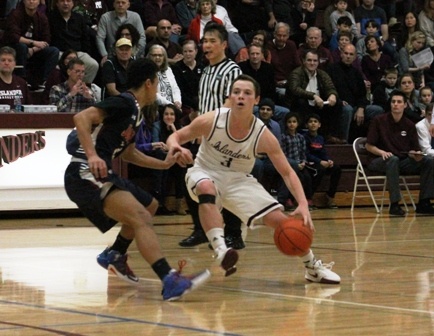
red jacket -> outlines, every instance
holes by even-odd
[[[198,15],[191,21],[187,34],[187,39],[189,39],[194,40],[198,45],[200,42],[201,17],[202,16]],[[219,19],[212,15],[211,20],[212,21],[217,23],[223,25],[223,22]]]

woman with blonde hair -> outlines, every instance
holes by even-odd
[[[430,65],[428,64],[419,67],[415,65],[412,56],[416,54],[426,48],[426,35],[421,31],[416,31],[410,35],[410,37],[404,47],[399,50],[399,67],[400,73],[411,73],[413,77],[415,84],[416,88],[418,89],[425,86],[424,75],[424,70],[429,69]]]

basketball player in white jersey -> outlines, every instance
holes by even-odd
[[[284,155],[276,138],[253,113],[254,105],[259,103],[259,85],[251,76],[241,75],[232,83],[230,94],[231,109],[223,107],[199,116],[189,125],[173,133],[167,141],[168,148],[181,153],[178,158],[178,163],[184,165],[192,163],[191,153],[180,145],[201,136],[202,141],[193,167],[188,170],[186,177],[187,188],[192,198],[199,203],[199,215],[204,231],[214,250],[218,261],[228,276],[235,272],[238,259],[237,251],[226,246],[224,238],[223,220],[219,210],[223,207],[237,215],[248,227],[253,228],[256,222],[260,220],[267,226],[275,228],[288,218],[282,211],[283,206],[275,200],[250,173],[258,153],[267,154],[298,203],[298,207],[290,214],[302,216],[305,225],[314,230],[306,199],[300,181]],[[340,284],[340,277],[330,269],[334,263],[324,264],[316,258],[310,249],[301,259],[306,268],[305,278],[311,282],[334,284]]]

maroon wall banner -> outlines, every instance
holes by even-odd
[[[45,131],[38,131],[31,133],[24,133],[13,135],[8,135],[0,137],[0,169],[4,163],[9,164],[19,159],[27,156],[37,151],[41,150],[45,148],[46,142],[45,137]]]

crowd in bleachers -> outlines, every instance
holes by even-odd
[[[29,100],[27,91],[44,91],[44,103],[57,105],[59,112],[75,112],[93,102],[126,90],[126,69],[131,59],[143,57],[151,58],[159,67],[158,103],[162,112],[167,104],[183,113],[178,117],[189,118],[193,113],[206,113],[197,109],[199,80],[206,61],[200,46],[204,25],[211,21],[225,26],[229,34],[227,56],[238,63],[243,72],[253,76],[261,84],[262,98],[273,101],[273,119],[279,124],[283,136],[287,136],[287,112],[296,113],[298,130],[307,128],[308,117],[314,115],[320,118],[322,127],[319,131],[327,143],[342,144],[349,143],[358,136],[367,134],[367,127],[372,118],[387,111],[389,94],[395,89],[401,90],[409,100],[404,114],[415,123],[424,120],[434,87],[434,65],[431,58],[434,46],[434,0],[160,0],[7,0],[0,9],[3,22],[0,35],[0,45],[8,47],[1,52],[13,56],[16,67],[14,73],[21,80],[13,80],[3,74],[7,67],[0,62],[0,102],[12,102],[17,92],[21,92],[24,105]],[[72,55],[82,61],[75,63],[65,56]]]

